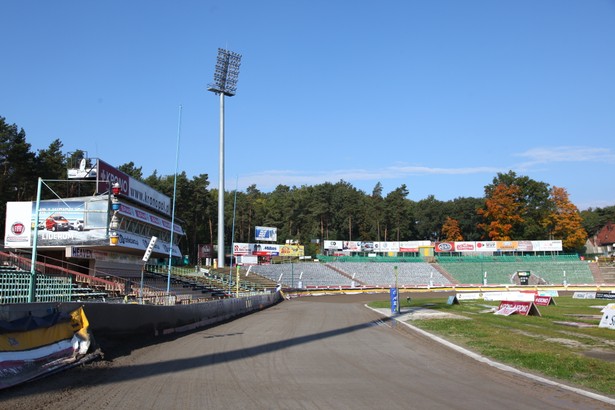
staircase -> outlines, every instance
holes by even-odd
[[[596,283],[615,284],[615,263],[608,261],[600,261],[597,263],[590,263],[589,265],[593,275],[596,280]]]
[[[430,262],[430,265],[433,267],[448,280],[453,284],[457,284],[460,282],[457,280],[447,271],[439,264],[435,262]]]

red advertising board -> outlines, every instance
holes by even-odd
[[[555,302],[551,296],[542,296],[536,295],[534,300],[534,304],[537,306],[542,306],[555,305]]]
[[[526,316],[530,315],[533,316],[542,316],[536,307],[533,302],[525,301],[502,301],[499,306],[498,311],[512,312]]]
[[[129,195],[130,181],[130,176],[101,160],[98,160],[98,173],[97,171],[98,179],[98,185],[97,189],[99,193],[108,192],[110,189],[109,183],[116,183],[119,185],[121,194],[127,196]]]
[[[435,245],[435,252],[453,252],[454,250],[454,242],[437,242]]]
[[[454,243],[455,247],[455,251],[460,252],[468,252],[475,251],[476,249],[475,242],[456,242]]]

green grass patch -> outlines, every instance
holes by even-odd
[[[566,326],[554,322],[574,322],[598,325],[601,314],[600,309],[591,306],[606,305],[607,301],[556,297],[556,305],[538,307],[542,316],[523,316],[519,315],[503,316],[488,313],[489,309],[497,307],[500,302],[489,302],[481,300],[463,301],[458,305],[448,305],[445,297],[435,298],[413,298],[409,301],[400,297],[401,309],[424,307],[467,317],[473,320],[445,319],[423,319],[410,321],[413,325],[499,362],[603,393],[611,395],[615,394],[615,330],[595,327],[585,328]],[[369,303],[374,308],[391,308],[388,300]]]

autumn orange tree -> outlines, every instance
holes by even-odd
[[[443,240],[448,241],[463,241],[463,236],[460,228],[459,221],[448,216],[447,216],[444,223],[441,231],[443,236]]]
[[[491,197],[493,191],[497,185],[502,184],[509,186],[516,186],[519,190],[515,198],[516,202],[519,204],[518,211],[518,215],[523,219],[523,223],[515,225],[509,235],[514,240],[524,239],[528,240],[537,239],[535,240],[547,239],[549,235],[542,222],[546,217],[552,207],[549,191],[549,184],[534,180],[526,176],[518,175],[512,170],[507,173],[498,173],[490,185],[485,186],[485,198]]]
[[[485,208],[481,208],[477,210],[478,214],[482,216],[485,222],[478,224],[478,228],[484,231],[487,237],[492,240],[512,240],[510,235],[514,228],[525,221],[520,214],[522,204],[519,197],[520,189],[517,185],[508,185],[501,183],[490,190],[485,202]]]
[[[576,206],[569,201],[569,196],[566,189],[553,186],[550,191],[550,197],[553,203],[553,209],[544,220],[543,224],[549,231],[551,238],[562,240],[563,249],[571,251],[576,250],[580,250],[584,245],[587,239],[587,233],[582,225],[582,217]]]

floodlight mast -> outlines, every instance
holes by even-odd
[[[219,149],[219,172],[218,195],[218,266],[220,268],[225,266],[224,242],[224,141],[224,96],[234,96],[236,92],[239,70],[241,59],[241,55],[224,49],[218,48],[217,61],[214,74],[214,83],[208,85],[208,90],[215,93],[220,96],[220,126]]]

